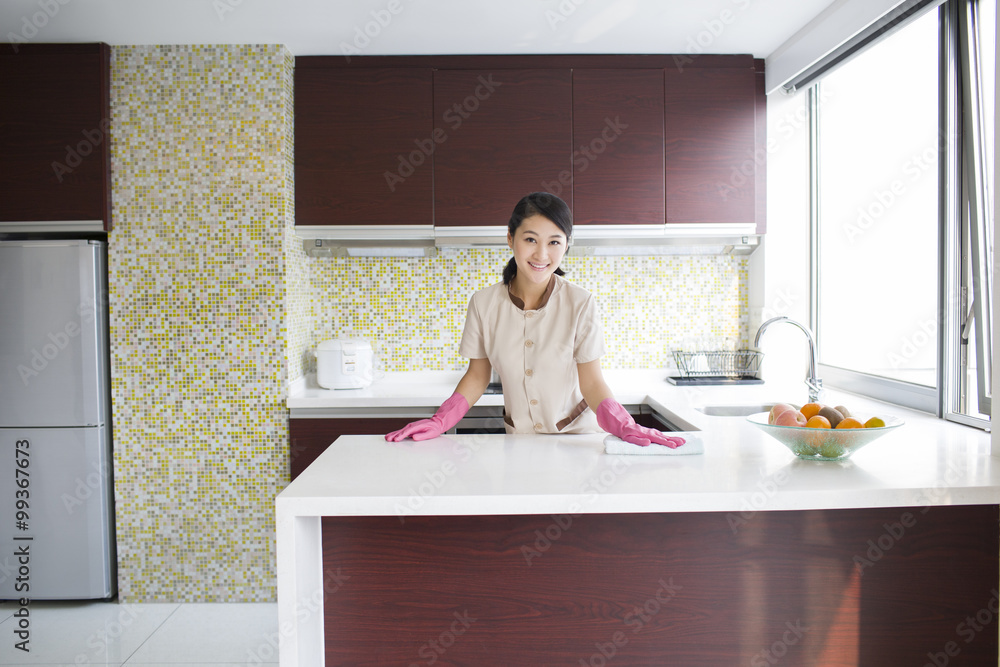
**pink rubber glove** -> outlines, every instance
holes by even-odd
[[[410,423],[401,429],[386,435],[385,440],[392,442],[397,442],[409,437],[416,441],[421,441],[437,437],[457,424],[470,409],[468,402],[460,393],[456,392],[445,401],[431,418]]]
[[[670,448],[676,448],[686,443],[683,438],[667,436],[661,431],[637,425],[633,418],[621,404],[610,397],[601,402],[596,411],[598,423],[601,428],[624,441],[641,446],[647,446],[652,443],[666,446]]]

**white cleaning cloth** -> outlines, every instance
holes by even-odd
[[[653,443],[647,446],[640,446],[624,441],[613,435],[608,434],[604,440],[606,453],[624,455],[659,456],[673,456],[702,454],[705,450],[699,433],[688,432],[670,432],[666,435],[680,437],[685,440],[685,444],[676,448],[671,448],[666,446]]]

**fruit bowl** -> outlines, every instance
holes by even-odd
[[[764,412],[747,416],[748,421],[779,441],[801,459],[819,461],[835,461],[844,460],[869,443],[904,424],[903,420],[893,417],[885,417],[885,427],[828,429],[768,424],[768,412]]]

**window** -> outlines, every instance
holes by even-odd
[[[820,362],[831,366],[931,387],[936,387],[937,357],[938,169],[939,136],[938,103],[938,38],[936,13],[929,12],[828,75],[820,82],[817,120],[818,226],[818,338]]]
[[[972,0],[951,0],[936,10],[919,10],[866,37],[861,48],[823,67],[824,76],[810,88],[812,197],[813,317],[822,377],[832,385],[931,412],[971,425],[989,427],[992,340],[993,120],[995,44],[995,3]]]

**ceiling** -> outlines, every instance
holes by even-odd
[[[342,55],[347,49],[354,55],[609,53],[748,53],[765,58],[798,30],[832,4],[830,0],[287,0],[5,0],[0,3],[0,40],[38,42],[106,42],[113,45],[156,44],[285,44],[294,55]]]

